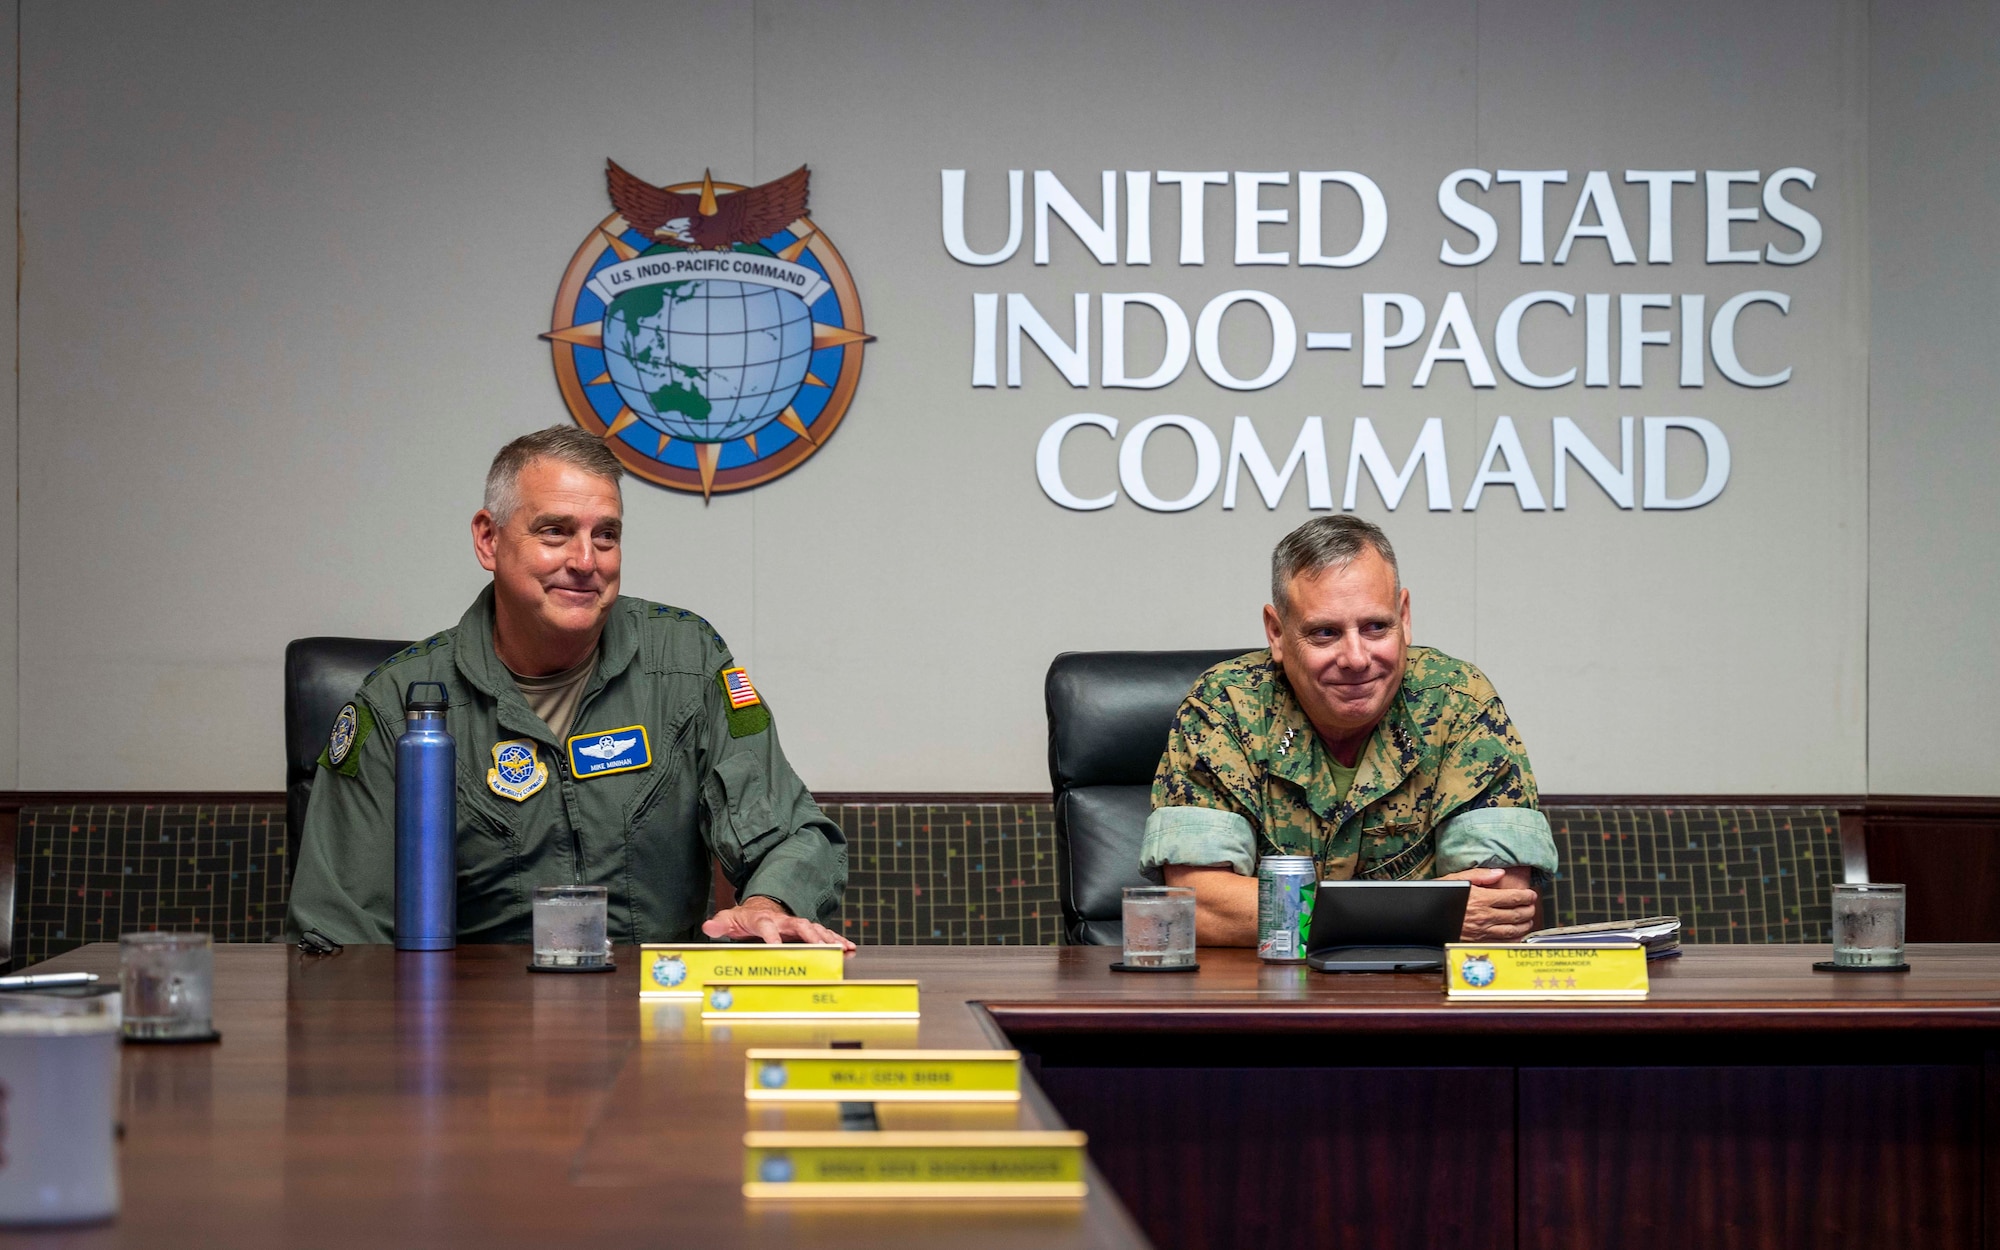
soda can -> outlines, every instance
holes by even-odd
[[[1258,864],[1258,953],[1261,959],[1271,962],[1303,962],[1306,957],[1306,943],[1310,931],[1317,879],[1315,861],[1309,855],[1275,855],[1262,858]]]

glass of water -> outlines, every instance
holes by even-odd
[[[211,1014],[213,966],[212,940],[208,933],[177,933],[150,931],[123,934],[120,939],[120,981],[124,1038],[142,1041],[183,1041],[213,1037]]]
[[[582,971],[612,968],[606,922],[608,891],[604,886],[547,886],[535,888],[533,900],[533,966],[537,968]]]
[[[1123,963],[1130,968],[1156,967],[1165,968],[1188,966],[1195,963],[1195,933],[1196,903],[1194,890],[1183,887],[1134,887],[1123,890]]]
[[[1845,883],[1832,886],[1832,913],[1835,966],[1855,968],[1899,967],[1905,963],[1905,887],[1901,884],[1867,883]]]

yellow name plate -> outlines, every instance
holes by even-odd
[[[1020,1097],[1019,1055],[1016,1051],[751,1049],[746,1052],[745,1098],[751,1101],[900,1101],[1017,1102]]]
[[[1085,1197],[1085,1134],[1065,1131],[953,1131],[801,1132],[767,1131],[746,1133],[743,1193],[750,1198],[1075,1198]]]
[[[702,1016],[705,1021],[732,1019],[811,1019],[831,1016],[888,1019],[916,1019],[919,1015],[919,983],[914,980],[824,980],[820,981],[712,981],[704,992]]]
[[[785,944],[745,943],[733,944],[644,945],[641,951],[640,997],[700,999],[707,985],[719,981],[835,981],[844,977],[844,949],[833,944]]]
[[[1649,982],[1644,949],[1638,945],[1583,947],[1517,944],[1450,944],[1446,949],[1448,998],[1530,1000],[1642,998],[1648,994]]]

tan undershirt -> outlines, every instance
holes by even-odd
[[[598,657],[598,649],[593,649],[586,659],[572,669],[546,676],[528,677],[509,671],[529,707],[547,724],[558,741],[564,739],[572,726],[583,692],[594,670]]]

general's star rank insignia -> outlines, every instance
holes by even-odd
[[[519,803],[537,792],[546,784],[549,775],[547,766],[539,759],[535,743],[527,738],[498,742],[492,748],[494,767],[487,772],[487,784],[494,793]]]

